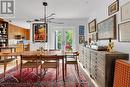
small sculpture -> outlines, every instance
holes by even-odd
[[[109,43],[107,49],[108,52],[113,52],[114,42],[111,42],[111,38],[109,38]]]

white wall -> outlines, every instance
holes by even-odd
[[[105,19],[109,17],[108,14],[108,10],[107,10],[109,5],[116,0],[104,0],[104,3],[103,1],[102,5],[99,6],[101,7],[97,8],[93,13],[92,12],[89,18],[88,22],[92,21],[95,17],[97,21],[97,23],[98,23]],[[124,52],[125,53],[129,53],[130,56],[130,43],[118,42],[118,39],[115,40],[111,40],[114,42],[114,50],[117,51]],[[121,21],[120,16],[120,8],[121,6],[129,1],[130,1],[130,0],[119,0],[119,11],[116,13],[117,17],[117,24],[121,23],[121,22],[120,19]],[[108,44],[108,40],[102,40],[98,42],[100,45],[107,45]],[[118,37],[118,24],[117,26],[117,39]]]
[[[84,25],[85,27],[85,33],[87,29],[86,30],[87,19],[61,19],[59,20],[55,20],[59,22],[63,22],[65,24],[59,24],[61,25],[57,24],[50,24],[49,29],[49,37],[50,35],[49,40],[49,44],[50,48],[54,48],[54,41],[53,37],[54,39],[54,34],[53,29],[58,28],[65,28],[63,29],[67,28],[65,29],[69,28],[73,28],[74,30],[74,38],[75,36],[74,41],[75,44],[74,45],[74,50],[78,50],[78,44],[79,46],[78,42],[79,44],[79,38],[78,40],[79,36],[79,25]],[[85,35],[87,36],[86,32]]]
[[[62,28],[60,27],[64,28],[68,27],[66,28],[74,28],[74,34],[75,38],[74,43],[77,43],[75,44],[74,45],[74,50],[77,50],[78,48],[79,39],[78,41],[79,36],[78,38],[79,31],[78,28],[79,30],[79,25],[84,25],[85,27],[85,33],[87,29],[86,30],[87,19],[60,19],[58,20],[54,20],[58,22],[62,22],[65,24],[55,24],[49,23],[48,28],[48,42],[44,44],[45,43],[33,43],[32,36],[33,36],[32,33],[32,29],[31,27],[30,35],[30,39],[31,45],[30,46],[31,50],[35,50],[39,48],[40,46],[44,46],[46,50],[47,49],[50,49],[48,48],[53,49],[54,49],[54,34],[53,29],[58,28]],[[87,36],[86,32],[85,35]]]

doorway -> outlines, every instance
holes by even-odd
[[[61,29],[55,29],[55,35],[54,33],[55,37],[55,49],[60,50],[69,51],[73,51],[74,45],[73,47],[74,41],[74,29],[68,28],[65,28]]]

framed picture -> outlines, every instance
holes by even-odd
[[[96,42],[98,39],[98,33],[93,33],[91,37],[93,38],[91,38],[92,40],[92,41]]]
[[[32,33],[33,36],[33,41],[36,42],[47,42],[47,24],[43,23],[33,23],[32,26],[33,30],[32,28],[33,34]]]
[[[79,35],[84,35],[84,26],[80,25],[79,28]]]
[[[79,36],[79,44],[80,44],[84,43],[85,39],[85,37],[83,36]]]
[[[89,33],[91,33],[96,31],[96,19],[92,20],[89,24],[88,23]]]
[[[130,42],[130,21],[126,22],[125,22],[118,25],[118,41],[121,42]]]
[[[121,7],[121,21],[124,21],[130,19],[130,2],[127,3],[122,6]]]
[[[119,1],[117,0],[114,2],[109,6],[108,7],[108,14],[109,16],[113,14],[118,11],[119,11]]]
[[[108,40],[109,38],[116,39],[116,15],[112,16],[108,18],[97,24],[98,34],[98,40]]]

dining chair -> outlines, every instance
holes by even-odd
[[[34,69],[32,68],[36,68],[36,74],[38,77],[38,68],[40,67],[41,63],[39,60],[39,56],[38,56],[35,54],[23,54],[25,55],[21,55],[21,61],[20,66],[21,64],[20,71],[20,80],[22,80],[22,69],[25,68],[29,68],[27,69],[31,68]]]
[[[78,59],[79,53],[77,52],[65,52],[65,73],[66,71],[65,75],[67,72],[67,65],[75,65],[75,71],[76,69],[78,76],[79,74],[78,61]]]
[[[16,58],[13,58],[9,56],[3,56],[5,57],[1,58],[0,63],[0,65],[4,65],[4,76],[5,78],[6,74],[7,65],[16,59]],[[18,61],[16,60],[16,66],[18,66]]]
[[[18,60],[16,59],[17,58],[8,54],[13,53],[11,51],[7,50],[0,53],[4,55],[0,57],[0,65],[4,65],[4,78],[6,76],[6,72],[7,66],[8,64],[15,60],[16,62],[16,67],[18,70]]]
[[[44,70],[49,68],[53,68],[56,69],[56,80],[57,82],[57,77],[59,73],[59,60],[57,56],[58,55],[42,55],[41,58],[42,61],[44,61],[41,66],[41,72],[42,74],[42,69],[44,69]]]

